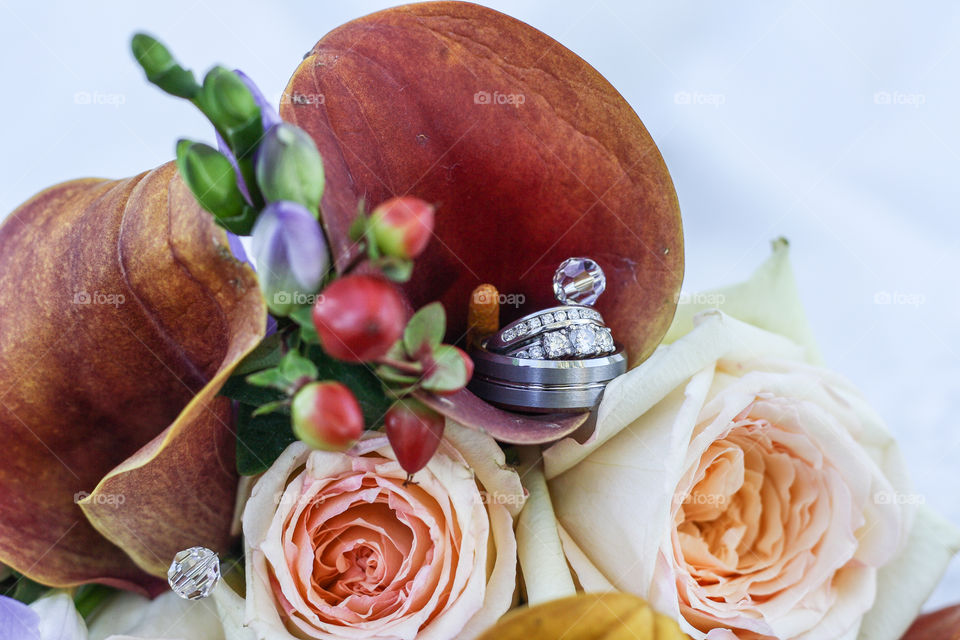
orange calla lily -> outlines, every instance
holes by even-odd
[[[63,183],[41,192],[12,213],[0,229],[0,451],[0,561],[44,584],[62,586],[96,582],[153,593],[166,585],[161,577],[177,550],[196,545],[226,550],[236,487],[235,446],[230,400],[215,395],[235,364],[258,343],[265,330],[265,309],[252,268],[232,257],[225,234],[198,205],[170,163],[125,180],[84,179]]]
[[[438,299],[446,306],[450,342],[464,336],[470,292],[480,283],[492,283],[506,297],[501,307],[504,322],[555,303],[551,280],[560,262],[572,256],[589,256],[606,271],[608,286],[596,305],[637,364],[655,350],[673,317],[683,273],[683,240],[679,207],[673,184],[656,144],[624,98],[588,63],[547,35],[505,14],[467,2],[424,2],[392,8],[347,23],[324,36],[298,65],[281,100],[280,116],[308,131],[323,155],[327,181],[321,209],[333,253],[341,269],[357,252],[347,233],[360,201],[369,207],[398,195],[412,194],[435,205],[435,237],[419,258],[406,289],[415,308]]]

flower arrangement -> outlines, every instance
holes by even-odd
[[[10,462],[0,470],[0,639],[195,638],[230,640],[528,638],[671,638],[896,639],[907,631],[960,543],[960,531],[911,500],[908,475],[884,423],[851,384],[823,366],[795,288],[785,239],[747,282],[695,298],[711,304],[676,306],[684,265],[677,196],[656,146],[625,100],[588,64],[540,32],[503,14],[464,2],[405,5],[356,20],[326,35],[298,66],[277,111],[244,72],[214,66],[199,81],[157,38],[137,33],[130,46],[149,83],[199,109],[213,127],[216,145],[180,139],[175,161],[125,180],[84,179],[55,185],[18,208],[0,229],[0,378],[10,386],[0,417],[0,441]],[[909,638],[943,637],[957,628],[944,616],[920,618]]]

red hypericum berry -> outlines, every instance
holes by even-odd
[[[382,357],[401,336],[405,325],[406,309],[402,298],[394,286],[381,277],[370,275],[349,275],[336,280],[324,289],[313,308],[313,321],[324,350],[334,358],[352,362],[368,362]]]
[[[312,382],[301,388],[294,397],[292,404],[292,421],[294,433],[299,439],[315,449],[330,450],[345,450],[360,438],[364,430],[364,418],[359,404],[353,393],[343,384],[335,381]]]
[[[418,401],[408,399],[399,401],[388,410],[385,419],[385,432],[401,467],[411,475],[423,468],[430,460],[438,448],[444,431],[444,417]]]
[[[382,254],[391,257],[410,259],[422,253],[429,241],[433,231],[435,210],[433,206],[424,201],[414,197],[397,197],[384,202],[374,209],[370,216],[369,230]]]

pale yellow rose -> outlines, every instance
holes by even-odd
[[[694,298],[723,311],[683,304],[665,343],[651,358],[610,384],[599,410],[596,432],[585,444],[568,438],[545,450],[543,468],[550,487],[538,487],[535,467],[527,510],[539,517],[527,524],[522,514],[518,534],[520,558],[531,599],[563,595],[570,585],[547,593],[535,574],[571,571],[568,580],[589,591],[619,589],[645,597],[659,610],[676,618],[693,638],[896,639],[907,628],[960,544],[958,532],[925,508],[917,508],[895,443],[879,417],[847,381],[816,364],[819,359],[798,300],[784,242],[779,241],[772,257],[748,283]],[[566,561],[561,564],[543,550],[560,548]]]

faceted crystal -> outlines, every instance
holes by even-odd
[[[526,350],[522,350],[518,352],[517,352],[515,357],[524,359],[529,357],[528,351]]]
[[[541,345],[545,353],[548,358],[558,358],[567,355],[570,351],[571,346],[567,337],[559,331],[544,334],[541,340]]]
[[[562,311],[556,311],[554,314],[554,318],[556,322],[560,322],[564,320],[566,316],[565,312],[561,310]]]
[[[535,330],[541,327],[541,321],[540,317],[533,317],[527,322],[531,330]]]
[[[513,340],[516,336],[515,330],[509,329],[503,332],[502,339],[508,342]]]
[[[544,359],[544,351],[542,347],[538,345],[533,345],[535,346],[530,347],[528,354],[529,358],[536,359]]]
[[[168,571],[168,582],[172,590],[183,599],[196,600],[208,597],[219,582],[220,578],[220,565],[218,555],[211,550],[204,547],[193,547],[177,553]]]
[[[592,325],[587,324],[575,328],[570,331],[570,340],[573,346],[575,355],[580,356],[592,355],[595,351],[597,346],[597,335]]]
[[[553,322],[553,315],[550,313],[544,313],[541,317],[543,323],[545,324],[549,324]]]
[[[582,257],[576,257],[565,260],[558,268],[554,276],[553,284],[555,297],[563,304],[573,304],[592,305],[603,292],[606,285],[605,275],[599,265],[591,259]]]
[[[579,311],[575,309],[570,309],[566,311],[567,318],[572,320],[581,317]]]
[[[600,330],[597,340],[600,352],[608,352],[614,350],[614,343],[610,329],[604,328]]]
[[[526,334],[528,329],[528,327],[526,323],[521,323],[516,326],[516,331],[517,335],[522,336]]]

